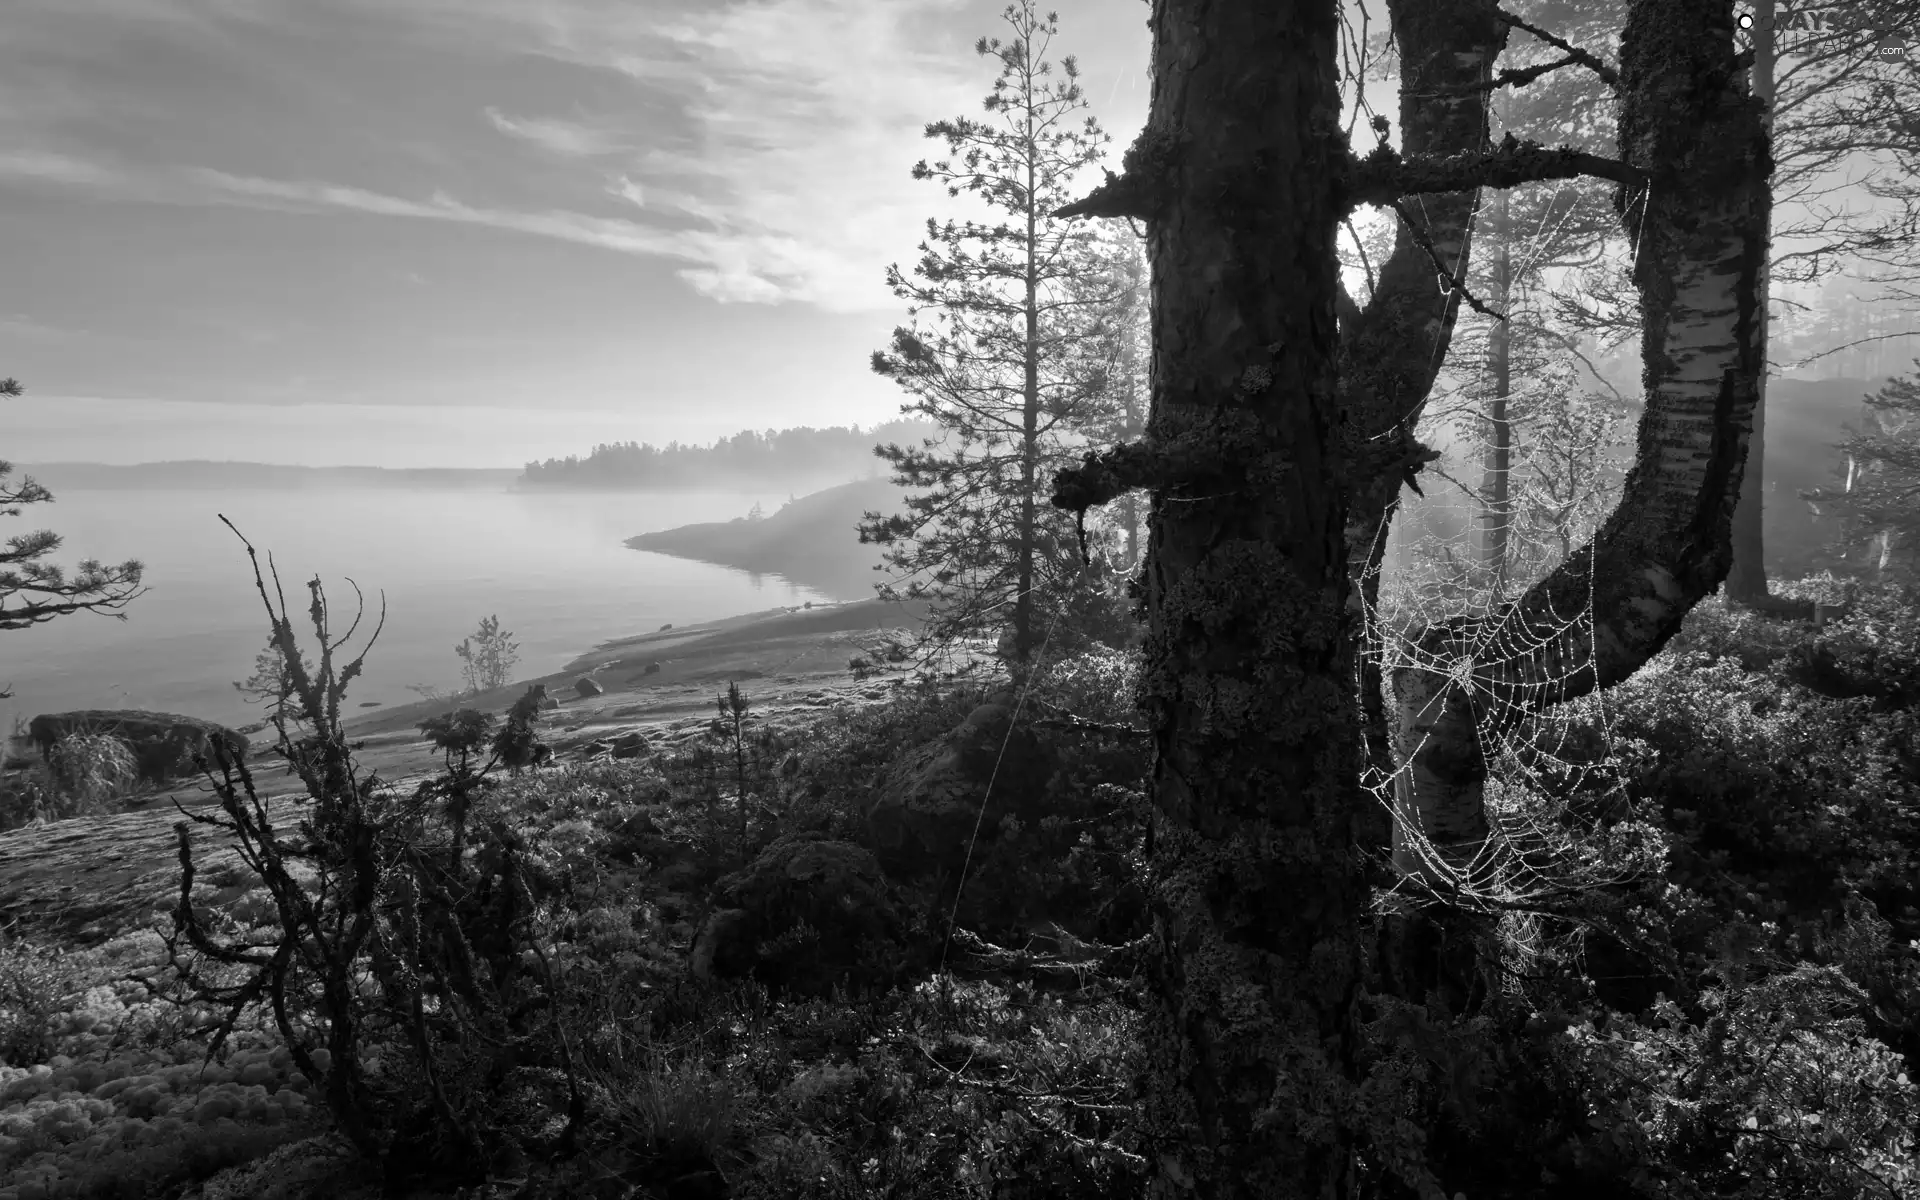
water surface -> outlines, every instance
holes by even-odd
[[[128,605],[126,621],[79,613],[27,630],[0,633],[0,682],[16,695],[0,702],[0,733],[33,714],[86,707],[155,709],[241,724],[259,715],[230,685],[248,676],[269,629],[243,546],[215,515],[224,512],[261,552],[262,569],[271,550],[302,638],[309,636],[306,581],[320,574],[344,634],[355,606],[349,576],[361,586],[371,611],[351,646],[363,645],[385,592],[387,624],[347,702],[415,700],[407,684],[457,687],[461,665],[452,648],[492,613],[519,641],[521,677],[551,672],[598,642],[655,628],[829,598],[781,579],[625,548],[623,538],[685,524],[743,517],[756,501],[772,512],[789,498],[783,494],[528,494],[466,489],[275,490],[255,489],[133,491],[56,488],[56,500],[4,521],[0,536],[51,527],[66,540],[54,558],[69,567],[82,557],[144,560],[150,592]]]

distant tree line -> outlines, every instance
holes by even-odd
[[[895,420],[864,431],[857,426],[756,431],[747,430],[707,446],[684,445],[676,441],[662,447],[632,441],[596,445],[585,458],[573,456],[528,463],[519,482],[526,485],[587,488],[689,488],[744,482],[793,485],[838,476],[850,481],[876,472],[875,446],[880,443],[909,442],[913,444],[938,432],[935,426],[925,421]]]

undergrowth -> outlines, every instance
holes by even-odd
[[[795,996],[747,977],[698,977],[687,964],[719,883],[787,834],[863,843],[865,814],[908,756],[996,698],[990,686],[907,685],[875,704],[656,747],[648,754],[504,776],[487,754],[492,718],[455,715],[424,731],[442,746],[445,770],[427,787],[403,792],[361,775],[326,716],[352,665],[321,679],[279,743],[314,792],[298,818],[265,819],[241,764],[214,762],[213,784],[265,887],[221,906],[209,881],[187,874],[170,916],[86,951],[7,939],[0,970],[0,1198],[170,1196],[215,1172],[309,1140],[365,1144],[402,1189],[512,1179],[522,1196],[711,1194],[738,1197],[1123,1197],[1144,1195],[1148,1167],[1131,1123],[1142,991],[1120,955],[1064,951],[1146,932],[1141,806],[1148,749],[1131,728],[1127,658],[1095,650],[1037,675],[1019,722],[1042,735],[1046,775],[1007,783],[1054,820],[982,830],[963,885],[952,960],[888,991]],[[1380,1196],[1406,1195],[1421,1173],[1469,1197],[1913,1198],[1920,1105],[1920,931],[1911,596],[1863,592],[1851,612],[1815,631],[1704,604],[1657,662],[1577,715],[1587,731],[1555,752],[1593,757],[1595,797],[1554,809],[1654,830],[1660,869],[1594,894],[1587,908],[1506,914],[1482,964],[1500,982],[1463,1007],[1375,990],[1361,997],[1363,1176]],[[945,935],[953,880],[899,880],[915,939]],[[1054,960],[989,944],[1043,920],[1059,932]]]

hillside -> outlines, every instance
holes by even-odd
[[[860,544],[855,530],[863,512],[873,510],[892,512],[902,510],[902,489],[884,478],[851,482],[801,497],[759,520],[740,518],[727,522],[695,524],[629,538],[624,543],[631,548],[676,556],[759,573],[780,575],[798,584],[848,599],[867,596],[879,575],[871,569],[881,560],[881,547]]]

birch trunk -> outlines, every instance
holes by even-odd
[[[1460,664],[1453,674],[1411,667],[1393,672],[1397,749],[1409,766],[1401,798],[1440,853],[1437,863],[1397,844],[1396,867],[1438,880],[1459,869],[1481,849],[1488,835],[1482,719],[1490,732],[1527,711],[1572,699],[1627,679],[1665,645],[1693,605],[1716,590],[1731,566],[1731,528],[1757,402],[1771,160],[1761,112],[1734,57],[1732,0],[1635,0],[1622,37],[1621,158],[1649,173],[1651,188],[1616,193],[1616,207],[1636,248],[1635,279],[1642,299],[1645,411],[1621,501],[1590,544],[1483,624],[1456,620],[1424,630],[1417,642],[1425,655]],[[1499,651],[1472,658],[1476,634],[1494,633]],[[1571,622],[1592,599],[1592,622]]]

